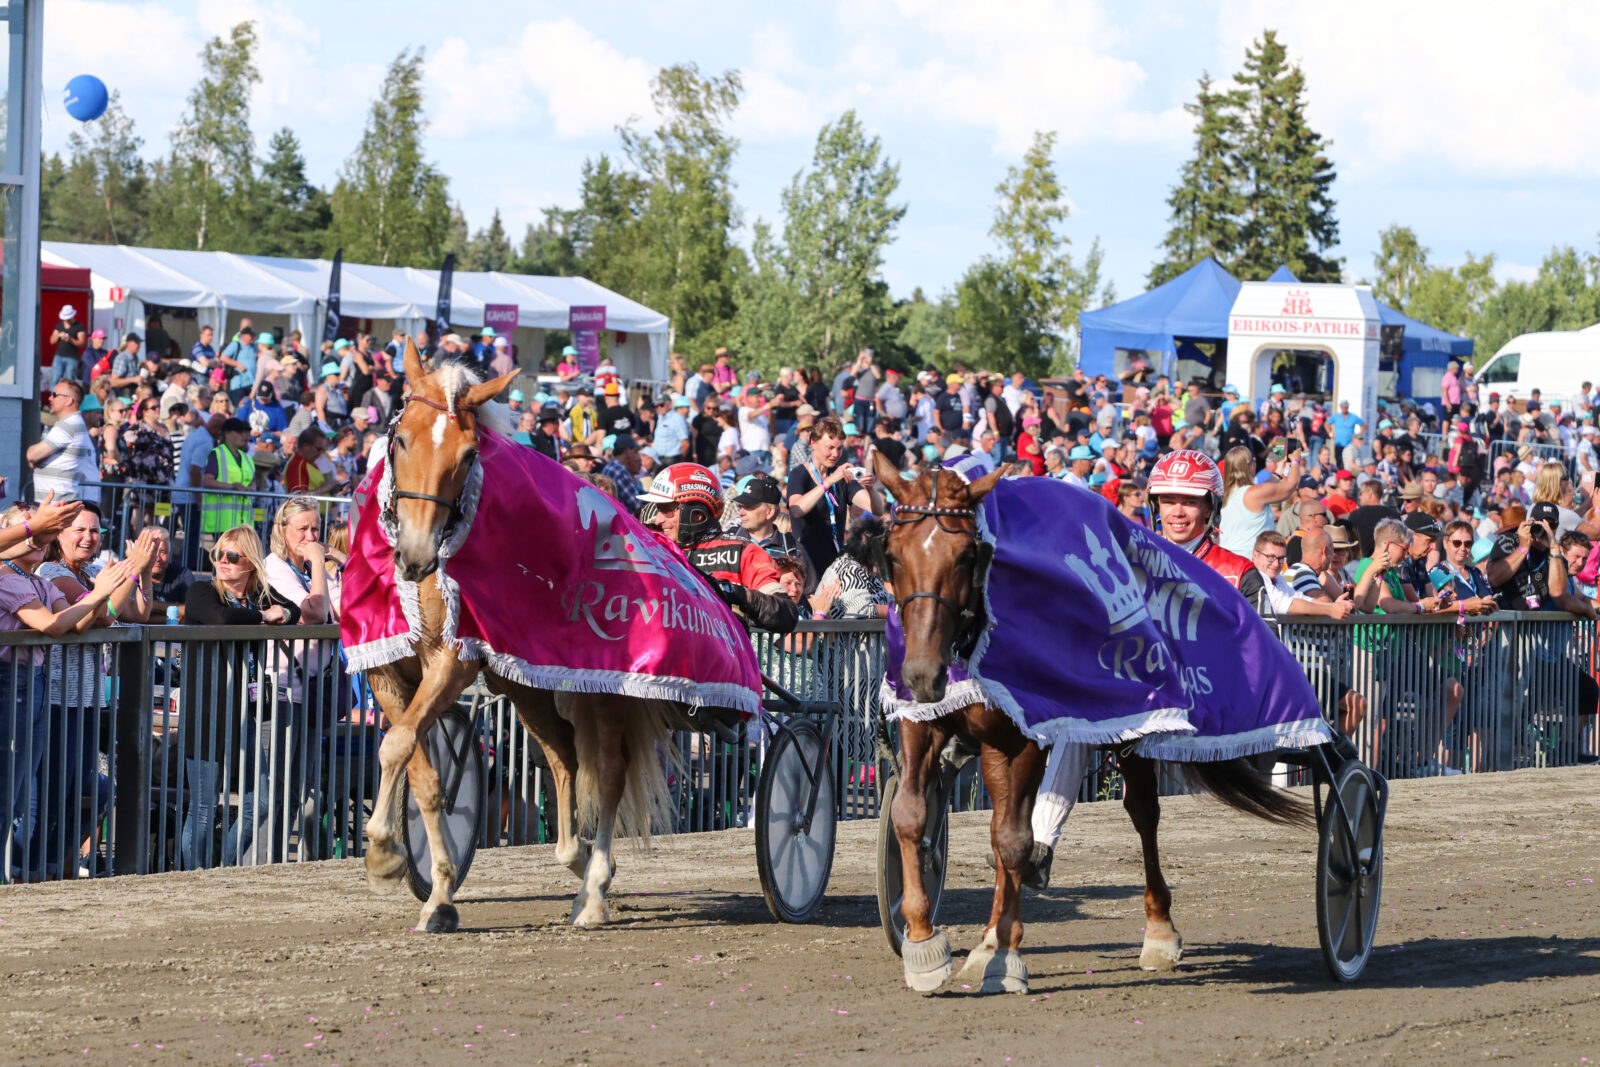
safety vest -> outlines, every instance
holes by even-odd
[[[252,525],[253,509],[251,497],[226,495],[202,493],[202,529],[204,533],[217,534],[237,526]],[[253,484],[255,464],[248,454],[235,455],[226,445],[217,445],[212,454],[217,460],[218,480],[231,487],[246,491]]]

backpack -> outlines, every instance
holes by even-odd
[[[1461,472],[1469,472],[1478,470],[1479,458],[1478,446],[1475,438],[1467,437],[1460,443],[1457,455],[1457,469]]]

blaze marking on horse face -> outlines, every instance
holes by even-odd
[[[436,418],[432,431],[432,440],[436,447],[441,447],[443,444],[447,421],[447,416],[441,412]]]

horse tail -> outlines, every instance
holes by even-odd
[[[1279,824],[1310,827],[1315,825],[1315,817],[1311,805],[1286,791],[1273,787],[1268,777],[1247,758],[1208,762],[1186,762],[1177,764],[1186,782],[1207,792],[1226,805],[1245,814]]]
[[[668,776],[681,773],[681,763],[668,721],[673,705],[658,700],[585,694],[557,694],[558,707],[573,725],[578,768],[575,786],[578,821],[585,834],[592,833],[599,820],[601,804],[601,754],[603,745],[620,744],[625,762],[625,781],[615,824],[615,832],[647,846],[652,832],[670,832],[674,823],[675,807]],[[611,720],[603,729],[602,716]]]

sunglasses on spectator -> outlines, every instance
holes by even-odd
[[[217,562],[221,562],[225,561],[233,565],[237,565],[245,561],[246,557],[237,551],[227,550],[215,552],[214,558]]]
[[[1451,539],[1447,542],[1450,546],[1457,547],[1469,547],[1474,543],[1470,540],[1464,539]]]

